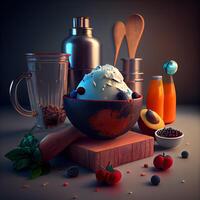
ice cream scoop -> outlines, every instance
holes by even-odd
[[[132,97],[132,93],[131,89],[127,86],[123,79],[123,77],[119,70],[115,67],[111,65],[107,64],[102,66],[98,66],[88,74],[87,73],[79,84],[76,89],[77,91],[77,99],[94,100],[119,100],[119,98],[126,99],[131,99]]]

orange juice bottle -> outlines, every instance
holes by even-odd
[[[150,109],[154,111],[163,119],[164,107],[164,92],[163,85],[162,76],[152,76],[152,80],[150,82],[147,94],[146,105],[147,109]]]
[[[174,122],[176,117],[176,92],[174,83],[173,78],[173,77],[168,75],[164,77],[164,81],[163,85],[164,89],[164,112],[163,119],[166,125],[167,124]]]

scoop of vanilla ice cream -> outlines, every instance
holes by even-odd
[[[125,93],[127,95],[128,99],[131,99],[132,91],[131,91],[123,80],[123,77],[119,70],[115,67],[111,65],[107,64],[102,66],[98,66],[94,69],[88,74],[85,75],[82,80],[77,87],[77,89],[82,86],[85,90],[85,93],[81,95],[77,93],[77,98],[79,99],[92,100],[116,100],[117,98],[117,94],[121,91]]]

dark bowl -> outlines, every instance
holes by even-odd
[[[132,128],[138,119],[140,111],[142,107],[142,101],[143,97],[141,95],[139,98],[127,100],[115,100],[111,101],[105,100],[81,100],[74,98],[69,97],[64,95],[64,108],[69,119],[72,124],[78,129],[85,134],[91,137],[101,139],[109,139],[117,137],[125,133]]]

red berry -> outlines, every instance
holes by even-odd
[[[107,171],[103,169],[100,169],[96,171],[96,177],[97,181],[102,182],[104,182],[105,178],[108,173]]]
[[[121,180],[122,175],[120,171],[115,169],[113,169],[112,165],[108,164],[110,165],[107,165],[106,169],[101,169],[96,171],[96,177],[97,181],[99,181],[105,183],[109,185],[113,185],[117,183]]]
[[[65,187],[66,187],[70,184],[68,182],[64,182],[63,185]]]
[[[156,168],[161,170],[165,170],[169,169],[172,165],[173,164],[173,160],[171,156],[167,155],[165,155],[164,152],[162,156],[161,154],[155,157],[153,163],[155,167]]]
[[[118,170],[114,170],[114,172],[110,172],[108,176],[106,176],[106,183],[109,185],[113,185],[119,182],[121,178],[121,172]]]

